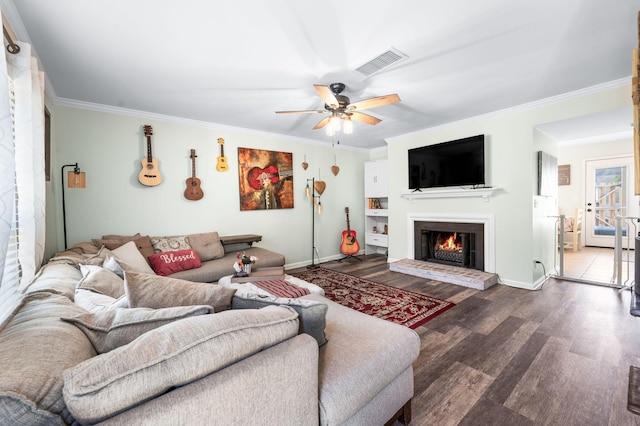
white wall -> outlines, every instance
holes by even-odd
[[[411,213],[436,213],[441,214],[467,212],[495,215],[496,237],[496,271],[504,283],[525,288],[535,288],[535,277],[540,275],[532,261],[537,257],[547,258],[555,249],[552,245],[546,249],[537,247],[534,242],[534,232],[541,224],[534,225],[532,210],[534,202],[537,174],[535,155],[538,145],[534,140],[534,127],[539,124],[618,108],[630,105],[630,87],[617,85],[588,91],[470,120],[402,136],[391,139],[388,148],[388,156],[390,165],[389,180],[389,221],[390,229],[406,230],[407,216]],[[487,202],[480,198],[424,199],[412,202],[400,197],[400,193],[407,192],[407,149],[470,136],[478,134],[486,134],[487,183],[501,190]],[[390,259],[413,258],[413,253],[407,253],[407,238],[406,231],[390,234]]]
[[[549,249],[555,247],[557,212],[558,200],[557,196],[542,196],[538,195],[538,179],[534,177],[532,190],[533,196],[533,220],[532,227],[533,249],[533,259],[542,262],[542,265],[534,264],[532,275],[534,285],[543,284],[545,273],[552,273],[555,263],[555,251]],[[538,130],[533,128],[533,145],[532,160],[534,164],[534,173],[538,176],[538,152],[542,151],[557,158],[558,145],[557,142]]]
[[[323,259],[339,257],[340,234],[345,225],[344,207],[349,206],[352,229],[363,235],[363,161],[385,157],[385,148],[367,152],[296,140],[286,137],[219,126],[180,122],[160,118],[152,119],[60,106],[53,109],[54,154],[52,190],[57,206],[47,225],[57,227],[57,250],[63,249],[59,170],[62,164],[78,163],[87,176],[87,189],[67,189],[67,220],[69,245],[109,233],[135,233],[164,235],[217,230],[222,234],[257,233],[264,236],[261,245],[284,253],[289,265],[308,263],[311,257],[311,211],[304,194],[306,179],[321,177],[328,185],[322,200],[326,214],[316,218],[316,244]],[[576,94],[390,139],[386,152],[389,162],[389,227],[389,254],[390,260],[412,257],[407,251],[406,223],[409,213],[447,213],[470,212],[494,215],[496,228],[496,270],[503,283],[533,289],[542,273],[532,261],[537,258],[545,261],[555,249],[536,236],[548,227],[542,216],[554,208],[554,202],[537,198],[537,150],[548,143],[534,132],[537,125],[630,105],[630,87],[618,84]],[[486,134],[487,184],[500,189],[489,201],[477,198],[406,200],[399,196],[407,190],[407,149],[469,136]],[[295,208],[286,210],[239,212],[236,147],[244,147],[292,152],[295,175]],[[136,181],[146,146],[141,126],[149,123],[154,129],[153,148],[165,180],[159,187],[144,187]],[[205,195],[201,201],[194,202],[183,199],[184,182],[190,175],[189,151],[192,147],[198,151],[198,173]],[[226,138],[225,150],[231,170],[225,173],[215,172],[215,160],[218,154],[217,137]],[[335,156],[341,173],[336,177],[330,172]],[[305,155],[310,167],[305,172],[300,165]]]
[[[48,226],[57,229],[55,250],[63,250],[62,209],[60,186],[60,166],[77,162],[87,176],[87,189],[65,188],[68,246],[110,233],[127,234],[139,232],[144,235],[169,235],[216,231],[223,235],[251,233],[263,235],[263,240],[258,246],[284,253],[289,266],[311,261],[311,209],[309,201],[304,195],[306,179],[321,178],[328,185],[322,197],[324,215],[316,216],[316,245],[322,258],[340,256],[341,231],[346,227],[344,207],[350,207],[351,228],[362,234],[364,209],[363,192],[363,163],[370,158],[367,151],[296,140],[281,136],[205,124],[145,118],[62,106],[53,109],[54,156],[52,189],[57,215],[48,216]],[[239,210],[237,147],[293,152],[294,180],[294,209],[243,211]],[[146,124],[152,125],[153,156],[158,159],[163,182],[156,187],[146,187],[137,182],[142,158],[146,156],[146,139],[141,127]],[[184,198],[185,180],[191,176],[190,151],[193,147],[197,152],[197,177],[201,179],[204,199],[190,202]],[[225,139],[225,153],[231,170],[223,173],[215,170],[219,136]],[[340,171],[336,177],[331,172],[335,154]],[[306,172],[301,165],[305,156],[309,166]]]

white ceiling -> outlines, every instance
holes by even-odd
[[[631,52],[637,45],[637,16],[640,0],[455,0],[451,1],[327,0],[238,0],[225,2],[198,0],[121,0],[99,1],[65,0],[1,0],[3,8],[18,35],[30,39],[53,87],[57,102],[80,101],[292,136],[365,148],[383,147],[387,138],[630,77],[631,73]],[[398,92],[402,102],[366,111],[384,121],[375,126],[355,122],[353,134],[330,138],[321,130],[311,130],[323,116],[317,114],[275,115],[274,111],[324,108],[312,85],[335,82],[346,83],[345,93],[353,101]],[[406,61],[366,78],[354,70],[392,47],[409,56]],[[14,21],[16,10],[25,27]]]

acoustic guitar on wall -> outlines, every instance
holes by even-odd
[[[185,198],[193,201],[202,199],[204,194],[201,188],[201,183],[200,179],[196,177],[196,171],[195,160],[197,156],[195,149],[191,149],[191,154],[190,155],[192,166],[192,176],[186,180],[186,188],[184,194]]]
[[[138,178],[141,184],[148,186],[154,186],[159,185],[162,181],[162,176],[160,175],[158,161],[158,160],[152,157],[151,138],[153,131],[150,125],[144,125],[144,131],[147,141],[147,156],[141,160],[142,165],[142,169],[139,174]]]
[[[356,231],[350,229],[349,212],[349,208],[345,206],[346,219],[347,225],[347,229],[342,232],[342,240],[341,244],[340,249],[343,254],[347,256],[352,256],[360,251],[360,247],[358,242],[356,238]]]
[[[222,138],[218,138],[218,142],[220,145],[220,154],[217,158],[217,161],[216,170],[220,172],[224,172],[228,171],[228,167],[227,160],[224,154],[224,139]]]

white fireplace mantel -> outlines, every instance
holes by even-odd
[[[406,199],[412,201],[416,199],[433,198],[451,198],[474,197],[481,197],[486,200],[494,195],[494,193],[500,190],[500,188],[482,188],[468,189],[456,187],[451,188],[447,188],[427,189],[419,191],[404,193],[400,196]]]

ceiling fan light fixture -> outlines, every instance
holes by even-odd
[[[343,129],[343,133],[346,134],[352,134],[353,132],[353,122],[352,122],[350,117],[348,116],[347,116],[343,118],[344,122]]]
[[[340,117],[338,114],[334,113],[331,118],[329,124],[329,126],[334,130],[332,131],[336,132],[340,131],[341,125],[340,121],[341,121]]]

